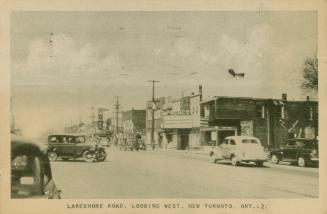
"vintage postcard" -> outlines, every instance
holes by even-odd
[[[0,4],[1,16],[0,31],[1,61],[0,98],[1,117],[0,194],[0,213],[216,213],[327,213],[327,207],[322,201],[326,200],[326,141],[325,127],[326,89],[326,1],[296,1],[280,2],[259,0],[255,1],[189,1],[138,1],[117,2],[111,1],[26,1],[4,2]]]

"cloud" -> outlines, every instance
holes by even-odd
[[[176,51],[177,56],[186,57],[188,57],[194,54],[195,49],[194,47],[194,43],[191,39],[185,38],[177,38],[175,42],[174,43],[174,47]]]
[[[101,74],[110,77],[118,76],[124,66],[117,54],[109,52],[106,56],[102,56],[98,48],[89,43],[87,43],[81,46],[77,44],[75,39],[64,34],[53,35],[53,38],[47,40],[43,38],[37,38],[30,43],[28,55],[25,61],[15,62],[13,66],[14,80],[34,79],[36,81],[45,81],[41,77],[50,78],[54,78],[63,77],[68,79],[77,75],[84,76],[91,76],[97,74]]]

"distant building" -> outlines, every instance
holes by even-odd
[[[146,110],[139,110],[131,109],[133,110],[126,111],[122,113],[122,126],[125,134],[126,133],[136,133],[145,134],[146,113]]]

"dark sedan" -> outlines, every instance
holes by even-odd
[[[319,160],[318,143],[318,141],[313,139],[297,138],[293,138],[295,139],[290,139],[286,141],[282,148],[278,149],[272,149],[270,152],[271,162],[275,164],[278,164],[280,160],[281,161],[296,163],[298,166],[303,167],[309,164],[318,164]]]
[[[48,158],[46,154],[46,149],[36,142],[16,135],[12,135],[11,138],[11,198],[38,198],[59,199],[61,190],[58,190],[53,180],[51,169]]]

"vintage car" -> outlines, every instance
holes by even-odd
[[[120,150],[129,150],[133,151],[134,150],[139,151],[137,150],[141,149],[145,150],[146,148],[145,144],[142,144],[142,142],[141,135],[140,135],[136,133],[129,133],[125,134],[122,141],[120,142],[119,147]]]
[[[231,160],[232,165],[237,166],[241,162],[254,162],[258,166],[263,166],[263,163],[268,159],[264,148],[261,144],[260,139],[250,136],[230,136],[226,137],[221,145],[213,147],[209,154],[214,162],[221,160]]]
[[[318,142],[317,140],[301,138],[293,138],[295,139],[290,139],[286,141],[284,145],[279,149],[272,149],[270,152],[270,158],[272,163],[277,164],[281,161],[286,162],[296,163],[298,166],[303,167],[309,164],[318,164],[319,161]]]
[[[37,142],[24,138],[20,136],[12,135],[11,138],[11,198],[36,198],[61,199],[60,192],[57,188],[54,182],[48,157],[46,153],[46,148],[42,148],[42,144],[38,144]]]
[[[48,156],[51,161],[55,161],[59,157],[63,160],[82,158],[87,162],[99,161],[103,161],[107,158],[107,154],[105,150],[97,141],[87,140],[85,135],[71,134],[55,134],[48,136]]]

